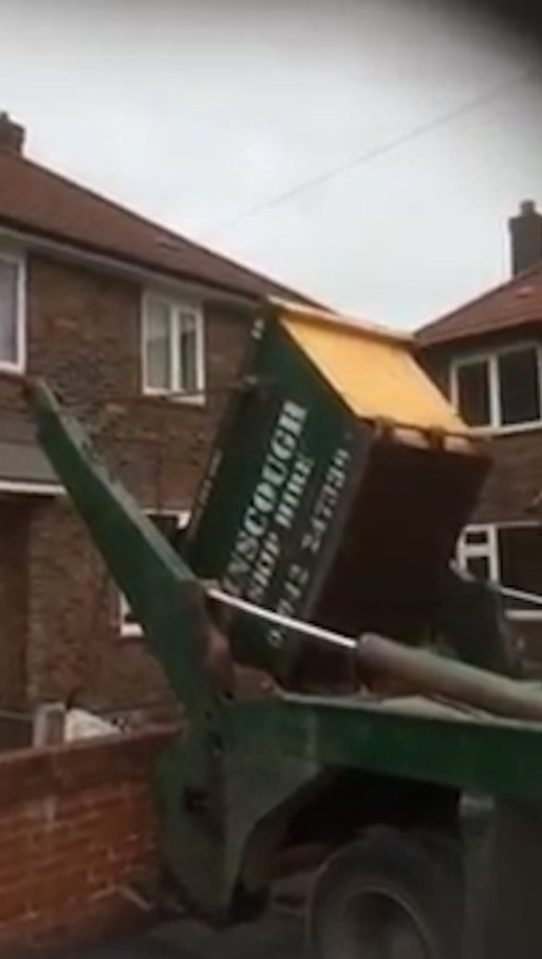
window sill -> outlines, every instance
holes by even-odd
[[[521,610],[511,610],[506,613],[508,619],[515,622],[542,622],[542,610],[535,611]]]
[[[122,628],[122,627],[117,630],[117,637],[120,642],[129,644],[130,643],[137,643],[139,644],[145,640],[143,629],[137,627],[131,628]]]
[[[507,436],[531,432],[542,431],[542,419],[533,422],[503,426],[469,427],[471,435],[492,438],[497,438],[501,436]]]
[[[201,393],[196,395],[184,395],[180,393],[146,389],[142,394],[144,399],[149,400],[160,401],[164,403],[201,408],[205,406],[207,401],[207,397],[205,393]]]
[[[19,378],[24,376],[26,372],[25,366],[20,364],[13,364],[1,361],[0,362],[0,375]]]

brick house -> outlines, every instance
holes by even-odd
[[[525,201],[509,223],[511,277],[504,283],[421,328],[416,335],[421,357],[426,367],[475,430],[492,437],[494,464],[475,515],[458,542],[458,561],[463,568],[516,589],[542,595],[542,216],[532,201]],[[536,658],[542,658],[542,610],[517,598],[507,601],[508,613]]]
[[[81,702],[95,709],[166,700],[168,693],[162,672],[145,650],[140,634],[36,443],[23,396],[22,374],[43,374],[93,432],[98,445],[122,481],[173,537],[185,521],[197,479],[225,399],[234,382],[251,322],[263,299],[270,294],[301,299],[297,294],[136,215],[30,161],[24,154],[25,130],[2,113],[0,123],[0,530],[0,708],[28,709],[38,701],[67,697],[78,689]]]

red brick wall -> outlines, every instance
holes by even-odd
[[[148,782],[153,759],[173,733],[167,730],[154,731],[42,750],[30,750],[0,755],[0,957],[8,957],[90,939],[97,940],[107,931],[135,923],[139,913],[123,892],[129,884],[153,873],[157,866],[156,826]]]
[[[29,594],[27,648],[27,694],[29,704],[46,699],[61,699],[76,689],[81,691],[79,697],[84,704],[94,709],[152,702],[168,702],[172,697],[166,679],[157,661],[147,651],[142,641],[120,637],[118,615],[118,594],[84,528],[67,500],[40,500],[33,506],[29,550]]]
[[[527,511],[527,507],[542,489],[542,429],[500,437],[494,440],[492,445],[493,467],[485,484],[480,502],[475,513],[475,521],[484,522],[503,522],[527,520],[537,518]]]
[[[225,388],[234,378],[244,351],[250,323],[247,315],[210,299],[204,303],[208,398],[202,407],[141,396],[139,307],[142,290],[137,283],[33,254],[28,260],[28,345],[29,373],[44,375],[88,428],[94,431],[95,440],[111,467],[145,508],[188,508],[227,396]],[[111,707],[169,697],[163,674],[139,641],[118,638],[118,597],[81,525],[65,503],[27,497],[22,508],[27,514],[20,527],[28,528],[28,573],[27,624],[21,616],[22,583],[12,594],[9,551],[0,549],[0,581],[4,570],[5,593],[18,597],[0,629],[0,666],[4,650],[26,648],[24,669],[18,667],[8,681],[12,701],[24,706],[44,697],[63,697],[79,686],[84,704]],[[26,411],[19,378],[0,375],[0,439],[30,434],[32,426]],[[11,521],[4,522],[0,511],[1,542]],[[13,414],[23,415],[25,421],[13,420]],[[3,595],[0,582],[0,610]]]

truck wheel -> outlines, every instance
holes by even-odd
[[[460,953],[462,938],[462,889],[457,870],[449,865],[441,855],[434,855],[431,850],[412,839],[390,830],[371,836],[347,846],[329,859],[317,878],[309,909],[309,935],[316,959],[457,959]]]

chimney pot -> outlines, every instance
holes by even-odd
[[[15,156],[22,156],[26,130],[24,127],[13,120],[11,118],[7,112],[3,111],[0,114],[0,152],[8,153]]]
[[[519,207],[521,215],[529,215],[537,212],[536,207],[536,202],[530,199],[526,199],[521,202]]]
[[[518,274],[542,262],[542,215],[538,212],[534,200],[526,199],[519,204],[519,213],[509,220],[509,224],[511,243],[511,263],[513,277]]]

